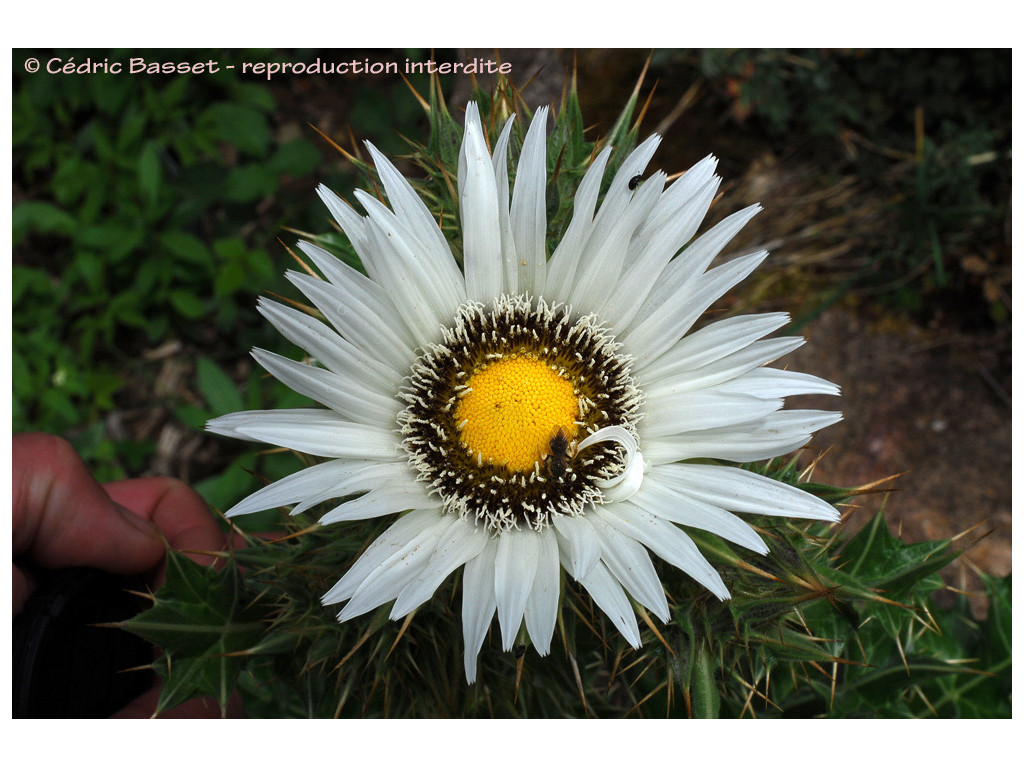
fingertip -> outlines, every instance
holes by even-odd
[[[202,497],[191,487],[179,480],[168,477],[155,477],[118,481],[106,484],[104,489],[114,501],[123,506],[139,517],[153,522],[164,536],[168,545],[177,550],[189,553],[219,551],[224,547],[225,537]],[[205,564],[213,559],[193,556],[196,560]]]

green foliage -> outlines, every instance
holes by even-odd
[[[164,680],[156,711],[164,711],[195,697],[205,695],[213,696],[224,711],[235,686],[235,681],[242,662],[237,653],[247,650],[257,643],[264,630],[260,615],[245,603],[241,575],[236,568],[226,568],[218,572],[195,563],[187,557],[170,550],[168,554],[166,583],[154,599],[154,606],[120,626],[166,650],[155,668]]]
[[[16,65],[13,100],[13,148],[15,203],[12,211],[14,431],[33,429],[73,435],[86,459],[101,466],[101,475],[120,475],[137,450],[87,432],[114,408],[127,368],[138,369],[140,352],[174,338],[204,347],[227,335],[242,349],[266,332],[250,310],[256,294],[282,284],[281,270],[264,248],[273,223],[246,237],[255,204],[275,196],[283,180],[311,173],[321,162],[321,153],[308,138],[282,141],[275,136],[273,96],[267,85],[242,82],[232,74],[58,76],[28,73]],[[127,51],[32,53],[43,60],[128,60]],[[199,53],[162,51],[160,59],[193,60]],[[236,52],[222,56],[223,65],[244,54]]]
[[[937,616],[931,596],[943,586],[937,571],[957,557],[948,540],[908,545],[889,534],[880,513],[856,535],[829,548],[828,560],[813,559],[814,579],[828,588],[824,598],[795,605],[792,618],[814,642],[821,656],[790,657],[799,664],[779,664],[779,650],[749,654],[743,671],[747,685],[734,689],[729,704],[733,714],[848,717],[911,717],[948,716],[931,705],[937,687],[963,677],[981,678],[990,671],[966,668],[958,662],[967,658],[942,647],[949,629],[940,619],[963,620],[967,615],[966,603],[948,617]],[[987,716],[1000,716],[1009,702],[1008,697]],[[800,645],[786,641],[787,654]]]

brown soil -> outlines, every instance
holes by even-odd
[[[845,524],[855,530],[879,509],[884,509],[890,529],[909,542],[947,538],[969,531],[958,543],[973,544],[944,574],[952,587],[969,591],[976,614],[985,612],[976,570],[1003,577],[1011,572],[1011,414],[1008,395],[992,373],[999,338],[940,334],[906,323],[895,323],[870,313],[839,309],[825,313],[803,329],[810,342],[787,359],[793,368],[815,373],[841,385],[844,421],[818,434],[812,445],[829,452],[815,467],[814,479],[845,486],[866,484],[899,473],[891,485],[893,493],[859,497],[857,506],[846,515]]]

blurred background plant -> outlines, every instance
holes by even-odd
[[[978,521],[995,530],[977,570],[1009,572],[1010,52],[1003,50],[737,50],[503,52],[529,104],[558,99],[567,71],[575,65],[589,137],[608,133],[645,65],[642,132],[656,130],[669,136],[656,157],[656,167],[679,171],[713,151],[728,186],[715,218],[757,200],[766,206],[743,236],[773,251],[773,261],[723,310],[787,308],[814,338],[802,367],[843,384],[847,439],[830,430],[832,478],[837,485],[857,485],[911,468],[965,511],[936,528],[934,501],[911,491],[888,508],[907,504],[917,538],[946,539]],[[195,61],[411,60],[457,60],[494,51],[94,51],[14,52],[13,125],[13,429],[42,430],[67,436],[101,479],[168,473],[190,482],[219,510],[299,465],[292,454],[261,452],[202,434],[200,427],[208,417],[245,408],[294,407],[303,401],[255,367],[247,353],[253,345],[291,355],[293,351],[253,309],[258,294],[292,294],[283,276],[297,232],[324,233],[330,226],[313,188],[321,181],[343,194],[358,182],[355,171],[317,131],[353,152],[368,138],[389,155],[409,149],[399,136],[421,141],[428,133],[427,117],[400,76],[280,76],[270,81],[225,70],[214,75],[29,75],[20,65],[24,58]],[[972,604],[981,617],[995,594],[1002,610],[979,624],[949,590],[937,605],[960,629],[916,643],[953,643],[946,658],[996,655],[992,665],[1008,664],[1009,580],[985,576]],[[867,677],[852,688],[848,714],[865,714],[884,703],[885,682]],[[911,370],[891,365],[898,387],[853,350],[886,348],[898,359],[912,345]],[[451,105],[464,103],[473,83],[455,77],[439,79]],[[898,409],[923,404],[926,426],[902,424]],[[928,689],[920,699],[958,702],[956,694]],[[945,678],[938,685],[979,687],[975,677]],[[723,712],[750,713],[742,699],[726,699]],[[843,308],[854,320],[825,323],[830,308]],[[984,710],[936,709],[939,714],[986,714]],[[802,694],[820,704],[828,693],[814,688]],[[772,659],[748,670],[755,684]],[[425,95],[427,80],[413,76],[410,84]],[[928,446],[924,458],[908,445]]]
[[[15,51],[13,114],[13,430],[40,430],[67,436],[103,481],[131,475],[170,473],[192,482],[214,506],[222,507],[257,486],[246,468],[282,472],[293,458],[234,455],[202,437],[200,426],[213,415],[243,408],[297,404],[294,394],[252,369],[246,353],[254,344],[272,349],[283,346],[253,309],[257,295],[286,290],[283,275],[287,253],[275,239],[294,240],[282,228],[320,231],[326,222],[313,188],[321,181],[339,189],[353,186],[356,177],[306,122],[328,131],[341,125],[393,152],[400,147],[394,127],[413,127],[421,111],[397,76],[384,84],[377,78],[344,80],[311,111],[295,101],[324,97],[328,84],[239,78],[227,65],[273,57],[271,51]],[[122,62],[140,55],[150,61],[219,62],[220,73],[201,75],[27,74],[20,64],[29,54],[45,62]],[[353,58],[376,53],[348,51]]]

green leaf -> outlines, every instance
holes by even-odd
[[[237,261],[232,261],[222,266],[217,272],[214,282],[214,295],[219,298],[228,297],[247,285],[247,273],[243,265]]]
[[[158,713],[193,697],[210,696],[216,698],[223,710],[232,692],[240,666],[239,654],[258,643],[263,636],[264,626],[249,599],[243,593],[241,574],[232,562],[219,571],[197,564],[181,553],[169,549],[167,557],[166,582],[155,594],[153,607],[123,623],[122,627],[160,647],[164,654],[164,661],[155,667],[166,680],[157,707]]]
[[[827,645],[808,637],[804,634],[782,626],[772,633],[749,633],[745,636],[745,640],[759,643],[771,649],[776,657],[782,659],[791,659],[795,661],[815,661],[829,663],[837,661],[837,657],[828,649]]]
[[[75,238],[77,245],[81,248],[88,248],[103,254],[103,259],[108,265],[123,260],[140,246],[146,235],[145,231],[138,223],[125,218],[116,219],[112,218],[101,223],[85,227],[78,231]]]
[[[272,134],[266,117],[254,108],[241,103],[221,102],[208,107],[196,120],[197,130],[210,132],[218,141],[233,144],[241,151],[255,157],[263,157],[272,141]]]
[[[172,305],[177,312],[187,319],[192,320],[198,320],[206,315],[206,304],[191,291],[186,289],[180,289],[171,292],[169,298]]]
[[[137,174],[140,193],[147,204],[154,205],[158,199],[162,183],[162,172],[158,144],[154,141],[147,141],[140,153],[137,165]]]
[[[28,298],[32,299],[31,304],[41,303],[46,304],[56,301],[56,295],[57,291],[51,277],[43,270],[14,264],[12,268],[12,300],[16,307],[24,298],[28,304]]]
[[[278,175],[260,164],[251,164],[232,168],[228,173],[226,180],[225,193],[227,198],[234,202],[253,202],[268,197],[274,193],[277,187]]]
[[[143,315],[140,308],[140,296],[133,293],[120,293],[108,304],[103,316],[111,319],[107,329],[115,322],[138,328],[151,328],[155,321]]]
[[[202,240],[191,234],[180,231],[166,231],[159,235],[160,244],[177,258],[191,264],[209,268],[211,261],[210,251]]]
[[[264,111],[272,111],[275,106],[274,98],[265,83],[250,83],[239,81],[232,81],[231,92],[234,101],[250,105]]]
[[[842,555],[847,564],[844,570],[865,584],[894,595],[902,594],[958,557],[959,553],[952,549],[950,542],[946,540],[907,545],[889,533],[883,515],[880,511],[842,550]]]
[[[233,380],[215,363],[210,358],[200,357],[197,361],[197,382],[199,390],[215,415],[221,415],[237,411],[244,410],[244,402]]]
[[[74,265],[87,284],[89,290],[94,293],[102,291],[106,270],[106,266],[99,256],[89,251],[81,250],[76,254]]]
[[[244,258],[246,247],[244,240],[238,237],[228,237],[215,240],[212,246],[213,250],[217,257],[227,260],[238,259]]]
[[[999,657],[1010,658],[1012,651],[1011,635],[1012,613],[1012,580],[1009,575],[1001,578],[994,577],[986,574],[982,574],[982,579],[989,601],[989,613],[984,625],[984,634],[991,646],[992,653]]]
[[[29,231],[36,231],[47,234],[69,235],[73,234],[77,226],[76,219],[70,214],[55,205],[45,202],[32,201],[18,204],[13,208],[12,215],[13,244],[19,243]]]
[[[209,412],[205,409],[191,404],[186,404],[174,409],[174,416],[183,423],[192,428],[197,430],[201,429],[210,416]]]
[[[11,374],[12,386],[15,396],[20,397],[24,397],[33,394],[35,387],[30,368],[24,356],[16,348],[12,353]]]
[[[279,146],[269,160],[268,167],[274,174],[279,175],[301,176],[313,173],[321,162],[321,154],[312,143],[305,139],[296,139]]]
[[[129,156],[137,150],[137,144],[142,137],[147,123],[147,114],[136,105],[132,105],[121,117],[121,123],[116,139],[116,146],[119,153]]]
[[[718,717],[721,701],[715,678],[716,666],[707,647],[701,646],[695,653],[692,683],[694,717],[700,718],[713,719]]]
[[[80,414],[66,392],[55,388],[48,388],[41,393],[40,402],[49,417],[63,421],[64,428],[78,422]]]

